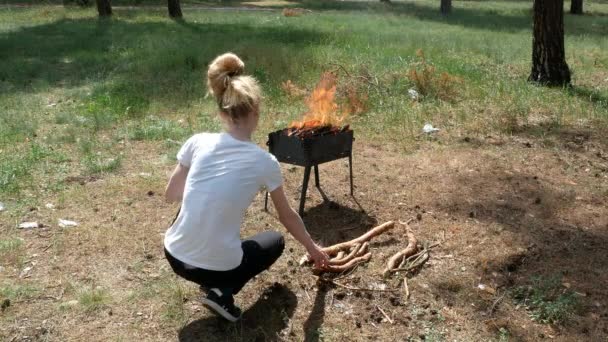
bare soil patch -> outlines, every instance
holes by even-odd
[[[405,297],[402,274],[383,279],[382,272],[388,258],[408,243],[401,226],[373,240],[369,247],[374,257],[337,281],[355,288],[397,290],[393,292],[355,291],[318,281],[309,269],[297,265],[304,250],[288,236],[286,252],[272,268],[251,282],[237,299],[245,311],[243,320],[235,325],[221,321],[201,306],[197,287],[172,275],[162,253],[162,236],[178,208],[165,204],[161,196],[166,176],[172,166],[163,161],[163,152],[150,143],[139,143],[126,146],[127,157],[119,174],[90,179],[70,177],[70,190],[60,199],[47,199],[58,204],[55,209],[35,208],[23,215],[23,220],[35,219],[48,225],[44,230],[19,231],[2,228],[24,240],[21,263],[9,262],[0,273],[0,285],[7,287],[30,286],[35,290],[14,299],[2,312],[0,335],[4,340],[171,340],[318,341],[497,340],[507,331],[512,340],[601,341],[608,336],[607,284],[608,250],[608,150],[600,134],[589,131],[561,131],[540,140],[525,132],[513,137],[467,137],[447,145],[422,141],[418,152],[406,154],[389,146],[359,138],[354,145],[355,197],[349,195],[348,164],[342,160],[320,166],[321,188],[328,200],[311,185],[307,201],[305,221],[315,239],[326,245],[348,240],[385,221],[413,219],[412,228],[421,243],[442,242],[431,253],[430,260],[417,272],[408,275],[410,298]],[[535,323],[524,307],[513,302],[512,289],[529,284],[532,276],[559,276],[564,288],[575,292],[580,305],[570,318],[558,325]],[[273,214],[264,212],[262,193],[248,210],[243,236],[270,229],[282,230]],[[293,206],[297,206],[303,168],[283,165],[284,178]],[[58,217],[78,220],[79,227],[56,228]],[[21,265],[33,267],[25,276]],[[493,291],[479,289],[480,283]],[[93,293],[92,300],[82,294]]]

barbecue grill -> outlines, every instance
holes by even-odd
[[[274,155],[279,162],[300,166],[304,167],[304,176],[301,190],[301,194],[299,208],[299,214],[303,217],[307,190],[311,169],[314,168],[315,182],[315,187],[320,188],[318,165],[324,163],[343,158],[348,158],[349,164],[350,186],[350,194],[353,195],[352,150],[352,146],[354,139],[353,131],[346,126],[341,129],[334,129],[326,127],[322,127],[318,130],[309,132],[305,136],[300,136],[287,129],[278,130],[269,134],[267,143],[270,153]],[[268,192],[266,192],[265,203],[265,210],[267,210],[268,202]]]

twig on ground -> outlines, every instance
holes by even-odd
[[[304,291],[308,300],[309,304],[312,304],[312,300],[305,287],[304,290]]]
[[[392,269],[391,272],[410,271],[414,269],[423,265],[429,258],[429,256],[427,252],[426,254],[424,254],[422,258],[418,263],[402,268],[400,268]]]
[[[506,293],[506,292],[504,293],[494,301],[492,306],[491,307],[489,311],[490,316],[491,315],[495,312],[496,308],[500,301],[505,297]]]
[[[398,289],[384,289],[386,290],[379,289],[359,288],[350,286],[348,285],[342,284],[332,280],[323,279],[319,278],[321,281],[333,284],[339,287],[340,287],[353,291],[377,292],[396,292],[400,290]]]
[[[345,278],[352,274],[358,267],[361,263],[358,263],[353,267],[348,270],[345,271],[341,274],[334,278],[333,279],[334,281],[337,280]]]
[[[390,324],[394,324],[394,322],[386,313],[379,305],[376,305],[376,307],[384,316],[389,322]]]
[[[338,67],[336,71],[340,69],[346,74],[346,76],[350,77],[350,73],[344,66],[340,64],[335,62],[332,62],[328,64],[331,65]]]
[[[401,268],[405,267],[409,264],[411,265],[416,264],[427,252],[428,254],[428,249],[424,248],[424,249],[420,251],[420,252],[413,255],[402,261],[402,263],[396,268]]]
[[[399,220],[398,222],[402,225],[405,225],[406,226],[413,221],[413,218],[409,218],[408,220],[404,222],[404,221]]]
[[[409,288],[407,280],[407,277],[404,277],[403,282],[403,284],[405,292],[405,296],[406,300],[408,300],[410,296]]]
[[[361,227],[348,227],[350,228],[345,228],[337,229],[337,231],[345,231],[358,229]]]
[[[410,228],[408,222],[399,221],[399,223],[404,224],[406,231],[406,235],[408,239],[408,243],[406,248],[400,251],[395,254],[388,260],[387,265],[382,274],[386,277],[392,272],[399,266],[402,260],[406,260],[408,258],[412,255],[416,253],[417,249],[417,240]]]

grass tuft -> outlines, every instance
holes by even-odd
[[[454,101],[458,95],[457,87],[461,86],[463,82],[462,78],[451,75],[449,73],[445,72],[438,73],[434,65],[426,60],[423,49],[418,49],[416,53],[419,60],[410,67],[407,75],[411,82],[413,82],[416,89],[423,98],[433,98],[445,101]]]
[[[30,176],[39,161],[50,155],[50,151],[45,147],[36,143],[31,143],[25,151],[14,151],[11,153],[4,153],[0,154],[0,194],[18,194],[24,179]]]
[[[573,315],[578,306],[578,300],[575,293],[563,287],[561,283],[561,278],[557,276],[547,278],[539,277],[532,278],[530,285],[517,287],[513,292],[513,297],[517,303],[523,304],[530,311],[530,315],[532,319],[541,323],[555,324],[564,322]]]
[[[25,285],[5,283],[4,285],[0,286],[0,298],[7,298],[11,300],[21,300],[31,298],[40,292],[40,289],[34,286],[29,285]]]
[[[141,121],[131,122],[126,128],[126,134],[129,139],[134,140],[166,140],[164,139],[180,140],[192,134],[193,133],[192,129],[185,127],[174,121],[160,118],[154,116],[150,116]]]
[[[111,298],[108,292],[103,289],[98,287],[94,288],[84,288],[78,291],[78,303],[82,306],[83,310],[87,312],[91,312],[99,310],[106,307]]]

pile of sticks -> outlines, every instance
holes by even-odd
[[[360,236],[352,240],[323,248],[323,249],[330,257],[329,265],[322,271],[329,272],[340,273],[348,270],[361,263],[369,261],[372,255],[369,251],[369,241],[373,238],[393,228],[395,224],[393,221],[389,221],[372,229]],[[304,255],[300,261],[300,265],[304,265],[311,262],[309,255]]]
[[[321,271],[328,272],[341,273],[353,268],[358,264],[368,262],[371,258],[372,254],[369,250],[369,243],[372,238],[376,237],[393,228],[395,224],[393,221],[389,221],[370,230],[364,234],[352,240],[336,244],[322,249],[330,256],[329,265]],[[385,277],[395,272],[411,270],[420,266],[428,260],[428,247],[419,252],[418,241],[409,226],[409,222],[403,222],[399,221],[399,223],[405,226],[408,243],[406,247],[395,254],[388,259],[386,267],[382,273]],[[300,265],[310,264],[311,260],[309,256],[305,254],[300,261]]]

